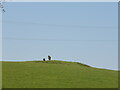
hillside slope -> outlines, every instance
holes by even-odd
[[[53,60],[54,61],[44,61],[46,62],[40,61],[35,61],[17,62],[2,62],[3,72],[2,71],[3,76],[2,81],[3,79],[3,88],[117,88],[118,86],[118,71],[109,70],[94,68],[87,65],[74,62],[57,61]]]

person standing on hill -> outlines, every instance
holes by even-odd
[[[48,60],[50,61],[51,60],[51,56],[48,55]]]

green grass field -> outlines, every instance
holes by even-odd
[[[118,86],[118,71],[109,70],[103,69],[94,68],[86,65],[74,62],[69,62],[53,60],[54,61],[44,61],[46,62],[40,61],[35,61],[17,62],[2,62],[2,78],[3,82],[2,84],[3,88],[117,88]]]

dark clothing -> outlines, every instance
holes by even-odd
[[[45,61],[45,58],[43,58],[43,61]]]
[[[48,60],[51,60],[51,56],[48,56]]]

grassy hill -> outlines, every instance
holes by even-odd
[[[118,86],[118,71],[109,70],[103,69],[94,68],[87,65],[75,62],[71,62],[52,60],[54,61],[35,61],[17,62],[1,62],[3,63],[2,66],[3,71],[2,72],[3,76],[2,80],[3,88],[117,88]]]

